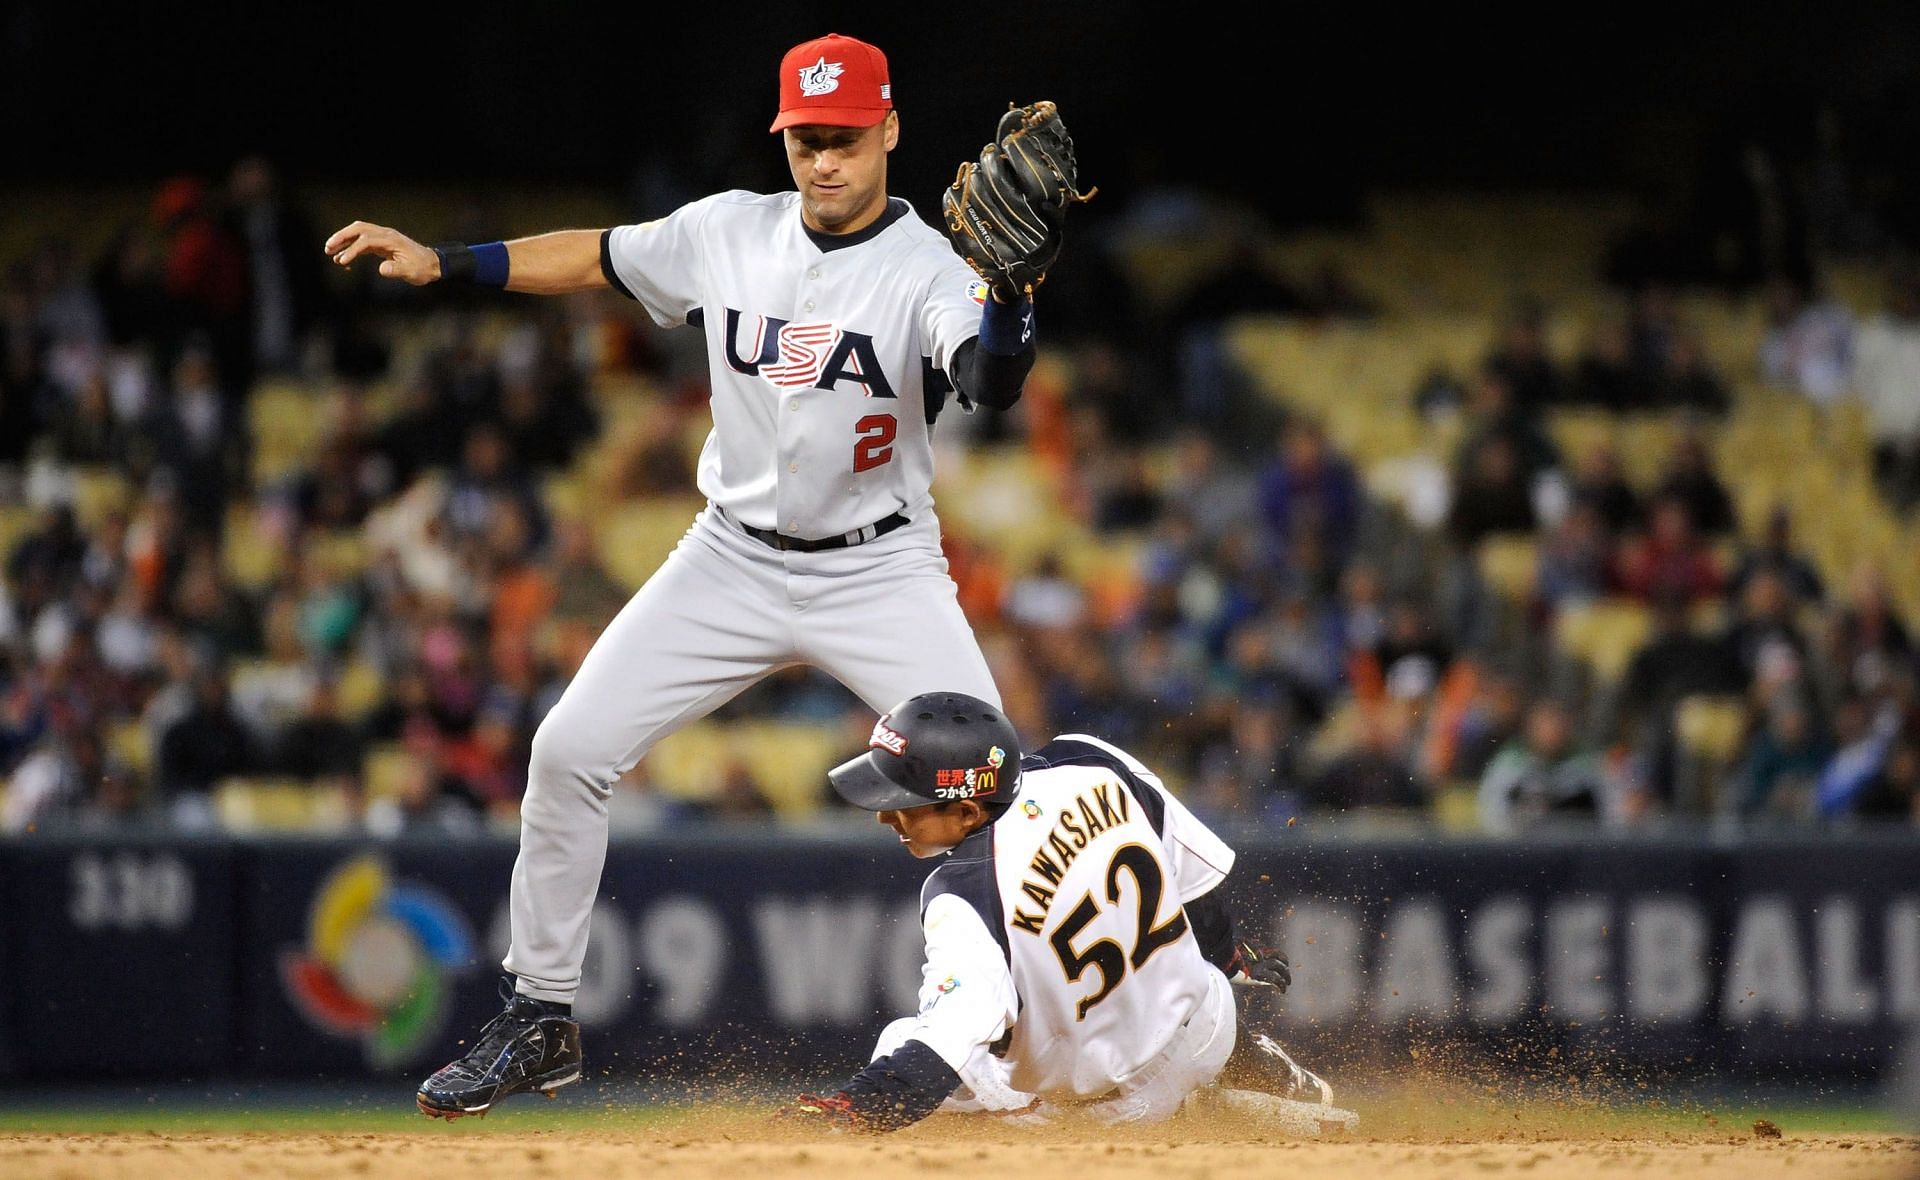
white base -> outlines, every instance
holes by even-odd
[[[1254,1091],[1210,1087],[1195,1096],[1199,1100],[1234,1113],[1259,1119],[1286,1133],[1304,1137],[1318,1137],[1351,1132],[1357,1129],[1359,1118],[1356,1112],[1326,1104],[1309,1103]]]

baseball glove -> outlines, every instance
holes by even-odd
[[[963,162],[942,200],[948,234],[957,251],[1005,302],[1031,295],[1059,255],[1065,211],[1073,204],[1088,201],[1098,189],[1082,193],[1077,188],[1077,166],[1072,142],[1053,102],[1044,100],[1025,106],[1013,106],[1000,119],[993,142],[986,145],[977,159]]]

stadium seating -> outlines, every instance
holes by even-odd
[[[256,479],[269,482],[277,481],[298,470],[313,454],[321,437],[322,418],[318,412],[319,392],[302,384],[285,380],[269,380],[256,385],[248,404],[250,424],[254,442],[252,461]]]
[[[1390,197],[1375,202],[1366,232],[1296,232],[1271,241],[1268,260],[1305,280],[1325,261],[1336,261],[1379,306],[1380,315],[1352,320],[1248,316],[1227,326],[1226,343],[1261,391],[1290,409],[1318,417],[1373,491],[1416,525],[1415,542],[1430,538],[1464,424],[1458,415],[1421,416],[1412,394],[1435,367],[1465,377],[1486,357],[1516,296],[1540,300],[1552,355],[1569,363],[1595,324],[1617,311],[1618,297],[1595,282],[1597,257],[1628,210],[1610,199],[1475,194],[1469,197]],[[1828,409],[1760,382],[1754,359],[1766,324],[1759,300],[1686,293],[1679,310],[1733,390],[1734,413],[1700,424],[1679,413],[1614,415],[1564,407],[1546,416],[1550,436],[1569,460],[1610,444],[1636,488],[1652,488],[1681,434],[1701,424],[1739,512],[1739,535],[1716,544],[1723,565],[1758,534],[1776,504],[1794,511],[1799,540],[1831,587],[1843,586],[1861,564],[1879,565],[1907,619],[1920,619],[1920,518],[1901,519],[1873,490],[1867,417],[1853,400]],[[1087,592],[1095,619],[1121,620],[1138,596],[1139,536],[1094,533],[1083,520],[1060,456],[1013,444],[942,449],[934,491],[948,529],[985,547],[1008,580],[1054,556]],[[625,499],[612,492],[625,447],[676,410],[659,377],[603,371],[588,386],[603,427],[588,451],[542,484],[551,511],[590,524],[597,552],[617,582],[635,588],[658,568],[704,502],[693,492]],[[844,752],[845,736],[833,724],[705,721],[659,744],[643,777],[667,795],[705,800],[740,766],[782,816],[804,816],[818,806],[823,772]],[[255,477],[267,487],[301,469],[327,432],[327,383],[275,376],[257,384],[248,405]],[[1576,668],[1585,690],[1611,687],[1649,634],[1644,605],[1612,599],[1558,609],[1545,637],[1550,660]],[[1228,255],[1227,234],[1135,240],[1120,259],[1148,308],[1165,308]],[[260,829],[336,822],[342,802],[271,779],[223,784],[216,802],[234,824]],[[238,500],[228,510],[221,562],[241,589],[258,592],[287,566],[287,544],[272,513]],[[1731,763],[1742,737],[1740,702],[1701,698],[1682,709],[1681,738],[1706,793]],[[1515,620],[1534,592],[1538,539],[1496,535],[1478,546],[1473,564]],[[392,318],[393,377],[374,384],[368,398],[377,422],[445,329],[433,316]],[[100,466],[75,470],[68,489],[83,527],[134,504],[126,473]],[[349,530],[305,540],[301,552],[323,574],[349,579],[368,568],[368,532]],[[572,207],[525,195],[501,203],[525,228],[616,221],[616,212],[589,202]],[[426,764],[398,744],[370,750],[363,768],[370,797],[394,795]],[[387,687],[377,667],[352,659],[339,672],[340,711],[350,720],[366,717]],[[1477,801],[1469,783],[1444,787],[1431,810],[1443,827],[1477,827]],[[1859,312],[1879,306],[1878,278],[1863,268],[1834,273],[1831,286]],[[385,205],[397,221],[442,223],[455,206],[428,193]],[[152,764],[146,730],[125,722],[108,733],[113,752],[136,768]],[[1029,413],[1043,384],[1071,385],[1072,358],[1046,349],[1030,386]],[[525,326],[517,311],[491,310],[474,316],[480,341],[492,345]],[[1317,752],[1350,742],[1358,717],[1349,701],[1310,741]],[[0,552],[38,524],[34,507],[0,507]],[[673,419],[674,440],[691,460],[709,430],[704,413]],[[348,208],[356,198],[320,194],[319,209]],[[1169,454],[1153,454],[1148,466],[1165,475]],[[1699,623],[1723,621],[1710,605]]]
[[[1539,559],[1538,542],[1530,535],[1496,535],[1485,537],[1478,545],[1476,556],[1481,575],[1493,589],[1511,601],[1523,603],[1532,598]]]
[[[680,496],[639,499],[601,507],[588,517],[595,534],[597,552],[609,572],[623,585],[637,589],[662,563],[687,530],[705,502],[697,497]]]
[[[379,705],[386,688],[385,678],[379,668],[367,660],[355,656],[348,658],[339,671],[335,686],[337,705],[342,718],[350,722],[358,722],[364,719]]]
[[[39,520],[39,513],[29,505],[0,505],[0,552],[11,553],[18,540],[35,528]]]
[[[1677,793],[1684,805],[1699,812],[1726,806],[1727,800],[1718,797],[1717,787],[1726,772],[1738,762],[1747,733],[1748,715],[1745,701],[1736,696],[1697,694],[1681,700],[1675,722],[1682,758]]]
[[[657,743],[646,758],[647,782],[665,794],[682,799],[708,799],[717,792],[727,773],[729,761],[733,757],[732,738],[725,726],[718,722],[708,720],[694,723]]]
[[[401,742],[383,742],[372,746],[363,757],[363,786],[369,800],[405,797],[414,783],[427,772],[426,762]]]
[[[1554,635],[1557,646],[1567,654],[1584,662],[1602,685],[1611,684],[1619,677],[1650,631],[1651,613],[1643,604],[1627,599],[1609,599],[1591,603],[1567,605],[1555,614]]]
[[[130,718],[113,722],[107,731],[105,747],[108,753],[144,779],[151,774],[153,763],[153,752],[150,730],[141,718]]]
[[[758,788],[780,814],[797,819],[817,810],[829,787],[825,773],[839,762],[864,748],[856,735],[849,735],[836,727],[798,721],[750,721],[730,725],[732,747],[744,761]]]
[[[1062,501],[1052,475],[1029,449],[1016,443],[972,450],[944,457],[932,489],[943,521],[989,543],[1011,577],[1026,573],[1048,553],[1061,553],[1087,538]]]
[[[127,512],[132,502],[133,489],[125,473],[110,467],[79,467],[74,469],[75,478],[72,490],[75,518],[84,529],[91,530],[99,527],[110,515]]]
[[[230,778],[217,785],[212,795],[213,810],[226,830],[238,832],[291,832],[342,829],[352,821],[352,804],[342,788],[269,778]]]

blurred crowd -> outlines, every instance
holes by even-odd
[[[997,594],[974,592],[973,616],[1007,626],[1022,657],[1001,680],[1013,712],[1113,737],[1169,772],[1204,816],[1281,823],[1346,814],[1430,821],[1449,798],[1472,809],[1465,826],[1510,833],[1542,823],[1634,828],[1688,820],[1807,824],[1881,818],[1920,823],[1920,659],[1881,568],[1866,563],[1832,586],[1798,544],[1794,518],[1783,508],[1745,532],[1707,442],[1713,423],[1682,420],[1655,484],[1636,487],[1610,445],[1563,455],[1535,415],[1516,403],[1512,336],[1472,379],[1439,527],[1425,531],[1367,495],[1360,473],[1309,417],[1282,423],[1268,452],[1245,461],[1230,442],[1198,428],[1176,431],[1166,477],[1150,485],[1138,456],[1111,459],[1096,431],[1077,431],[1085,517],[1099,530],[1145,537],[1135,580],[1118,610],[1048,560]],[[1612,641],[1631,645],[1617,674],[1601,677],[1553,645],[1556,614],[1601,608],[1644,621]],[[1526,590],[1504,598],[1475,561],[1488,541],[1524,541]],[[1701,703],[1731,715],[1724,751],[1703,761],[1687,733]],[[965,595],[975,571],[958,565]]]
[[[1050,368],[1011,415],[948,415],[935,430],[942,447],[1020,447],[1053,471],[1060,510],[1130,561],[1092,574],[1058,551],[1024,567],[949,516],[948,558],[1021,733],[1093,732],[1138,752],[1211,820],[1280,824],[1361,816],[1422,825],[1465,800],[1471,826],[1502,833],[1558,822],[1625,828],[1712,817],[1748,822],[1920,821],[1920,659],[1879,568],[1823,577],[1797,539],[1819,521],[1739,519],[1736,473],[1716,470],[1712,438],[1739,401],[1659,282],[1636,284],[1571,364],[1552,357],[1540,308],[1519,307],[1470,373],[1436,370],[1411,396],[1417,413],[1458,430],[1441,513],[1428,527],[1378,500],[1322,424],[1259,393],[1220,342],[1223,324],[1240,313],[1365,321],[1380,309],[1337,267],[1289,281],[1243,251],[1168,309],[1126,307],[1116,231],[1089,235],[1042,304]],[[553,490],[591,467],[591,497],[686,499],[706,392],[699,351],[608,295],[537,301],[445,292],[405,298],[377,279],[328,271],[316,227],[262,159],[249,159],[221,181],[173,179],[95,256],[47,241],[6,269],[0,309],[0,508],[18,519],[0,583],[0,827],[221,824],[216,792],[235,777],[327,785],[345,802],[345,820],[376,831],[473,830],[514,816],[533,730],[631,586],[610,571],[594,517]],[[1920,503],[1920,283],[1897,277],[1885,310],[1864,320],[1809,282],[1778,275],[1758,289],[1771,323],[1755,371],[1823,406],[1857,397],[1871,422],[1877,486],[1895,512]],[[1678,416],[1659,481],[1636,486],[1609,447],[1564,454],[1546,420],[1562,407]],[[1596,678],[1552,648],[1556,614],[1596,603],[1634,604],[1649,622],[1618,678]],[[778,674],[725,708],[721,717],[782,716],[864,733],[864,707],[821,674]],[[771,803],[741,767],[700,802],[662,799],[641,765],[616,802],[649,820],[770,815]],[[305,391],[312,443],[287,463],[264,461],[260,391],[278,381]],[[1533,541],[1530,589],[1516,601],[1486,582],[1472,556],[1499,536]],[[1703,777],[1687,737],[1699,698],[1732,707],[1735,755]],[[597,384],[632,377],[646,390],[643,411],[613,432]],[[389,751],[404,752],[397,777],[374,768]]]

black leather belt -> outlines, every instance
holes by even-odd
[[[814,552],[837,549],[859,545],[891,532],[910,522],[909,518],[897,512],[860,529],[841,535],[812,540],[794,537],[748,525],[723,510],[723,514],[748,535],[777,550],[788,551]]]

